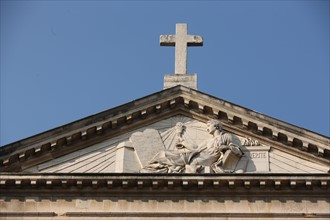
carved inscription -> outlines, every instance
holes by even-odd
[[[250,151],[244,153],[250,158],[247,169],[248,172],[269,172],[269,151],[270,147],[266,146],[262,146],[258,147],[252,147],[248,149]]]
[[[250,155],[251,158],[267,158],[266,153],[267,152],[251,152]]]

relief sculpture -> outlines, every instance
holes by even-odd
[[[244,165],[236,166],[240,160],[244,156],[241,143],[238,137],[232,134],[223,131],[220,121],[212,119],[207,122],[207,132],[213,136],[200,145],[193,143],[189,140],[184,140],[183,135],[186,128],[184,124],[178,122],[175,127],[175,150],[163,150],[157,153],[140,171],[142,173],[200,173],[208,171],[214,173],[240,173],[244,172]]]

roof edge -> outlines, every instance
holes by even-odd
[[[67,136],[74,131],[80,130],[88,132],[88,130],[100,125],[109,120],[119,120],[120,117],[124,117],[124,121],[133,115],[134,111],[143,111],[147,113],[147,109],[161,107],[165,102],[170,103],[179,97],[184,107],[203,114],[209,117],[216,117],[223,121],[221,118],[221,113],[225,114],[227,121],[230,120],[230,123],[235,123],[235,117],[241,117],[241,126],[249,130],[250,123],[252,119],[256,122],[251,125],[255,124],[258,128],[253,128],[255,133],[260,135],[267,136],[269,131],[269,127],[275,128],[280,127],[275,132],[277,136],[285,129],[291,134],[285,138],[293,142],[296,136],[307,136],[302,140],[298,140],[298,144],[305,150],[309,147],[309,144],[315,145],[315,143],[321,143],[321,147],[316,146],[316,153],[323,157],[324,153],[328,158],[330,138],[325,136],[294,125],[282,121],[238,105],[210,95],[181,85],[174,87],[159,91],[149,95],[92,115],[64,125],[35,135],[4,146],[0,148],[0,154],[3,158],[14,152],[20,151],[27,147],[30,148],[45,141],[56,143],[63,135]],[[227,118],[227,112],[232,112]],[[312,142],[305,141],[310,138]],[[165,104],[167,109],[170,104]],[[308,146],[302,146],[306,143]],[[270,135],[273,136],[272,130]]]

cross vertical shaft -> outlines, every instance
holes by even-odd
[[[188,25],[186,24],[176,24],[176,34],[174,35],[161,35],[160,38],[160,45],[163,46],[175,46],[175,74],[187,74],[187,47],[190,46],[202,46],[203,44],[203,40],[201,36],[192,35],[188,35]]]
[[[186,40],[187,32],[187,24],[176,24],[176,37],[175,52],[175,74],[186,74],[187,72],[187,44]]]

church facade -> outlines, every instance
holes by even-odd
[[[300,219],[305,218],[330,219],[330,212],[329,186],[330,154],[329,138],[256,112],[197,90],[197,78],[195,74],[186,74],[186,60],[187,46],[201,46],[203,40],[201,36],[187,35],[187,24],[177,24],[176,35],[162,35],[160,39],[161,45],[176,46],[175,74],[166,75],[164,81],[164,90],[125,104],[0,148],[0,219],[174,219]]]

